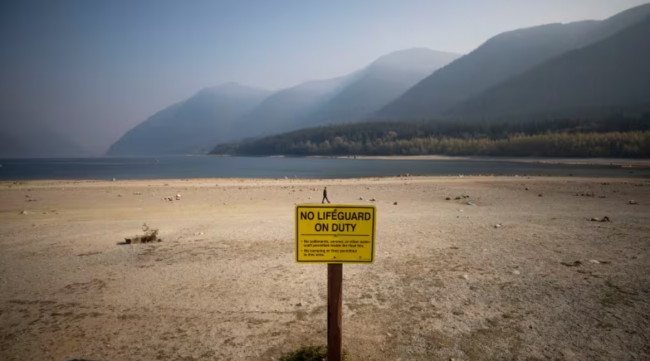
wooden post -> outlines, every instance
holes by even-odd
[[[328,264],[328,334],[327,357],[327,361],[341,361],[342,357],[342,268],[343,264]]]

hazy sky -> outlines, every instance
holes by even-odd
[[[164,1],[100,0],[58,1],[3,0],[0,4],[0,115],[4,111],[18,112],[53,124],[91,150],[102,151],[127,130],[168,105],[189,97],[202,88],[230,81],[271,89],[287,87],[307,80],[340,76],[361,68],[378,57],[392,51],[413,47],[424,47],[465,54],[499,32],[541,24],[589,19],[603,19],[628,8],[648,2],[648,0],[453,0],[298,0]]]

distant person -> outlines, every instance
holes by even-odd
[[[323,194],[323,199],[322,201],[323,205],[326,199],[329,204],[330,202],[327,196],[327,189],[328,188],[324,187]]]

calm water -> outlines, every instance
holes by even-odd
[[[336,159],[231,157],[163,157],[159,158],[95,158],[73,159],[0,159],[0,180],[77,179],[154,179],[177,178],[282,178],[286,177],[311,178],[344,178],[378,176],[390,176],[406,173],[423,175],[524,174],[563,175],[613,177],[650,177],[650,169],[629,169],[606,166],[580,165],[562,165],[508,162],[480,161],[366,160]]]

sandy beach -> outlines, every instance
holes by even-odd
[[[378,210],[376,263],[372,265],[344,265],[343,346],[354,360],[650,360],[650,179],[627,179],[535,177],[403,177],[335,180],[270,180],[208,179],[136,181],[44,181],[0,183],[0,360],[277,360],[280,355],[301,345],[326,344],[326,266],[294,263],[294,204],[321,202],[322,187],[327,186],[331,202],[345,204],[376,204]],[[161,243],[125,245],[123,239],[140,233],[143,222],[160,230]],[[612,222],[590,221],[607,216]]]

